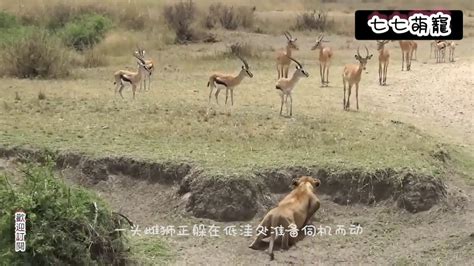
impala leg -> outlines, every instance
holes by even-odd
[[[123,94],[122,96],[122,91],[124,87],[124,85],[122,82],[118,91],[122,99],[124,99]]]
[[[346,104],[346,109],[347,111],[350,107],[350,102],[351,90],[353,85],[352,84],[348,84],[348,94]]]
[[[231,104],[233,107],[233,88],[230,88],[231,98]]]
[[[327,64],[326,67],[326,76],[325,74],[326,80],[326,84],[330,83],[329,82],[328,80],[329,74],[329,64]]]
[[[383,85],[386,85],[386,81],[388,68],[388,61],[385,63],[384,70]]]
[[[135,99],[136,90],[137,86],[134,84],[132,84],[132,87],[133,99]]]
[[[289,94],[290,100],[290,118],[292,115],[292,96],[293,95]]]
[[[280,72],[280,68],[278,64],[277,63],[276,69],[277,67],[277,71],[278,79],[282,78],[281,77]]]
[[[324,82],[323,69],[322,63],[320,61],[320,72],[321,80],[321,84],[324,85]]]
[[[344,76],[343,78],[343,89],[344,93],[343,104],[343,110],[347,109],[346,108],[346,83],[344,79]]]
[[[379,62],[379,85],[382,85],[382,64],[383,63]]]
[[[219,105],[218,99],[218,95],[219,95],[221,89],[217,87],[216,90],[215,97],[217,105]]]
[[[226,95],[225,102],[225,106],[227,106],[228,98],[228,94],[229,90],[230,89],[226,88]]]
[[[211,103],[212,95],[214,88],[211,84],[210,89],[209,98],[208,105],[212,104]]]
[[[357,83],[355,84],[356,90],[356,102],[357,110],[359,110],[358,96],[359,84]]]
[[[280,117],[282,115],[282,111],[284,102],[284,95],[282,94],[280,95],[281,99],[281,104],[280,113]]]
[[[404,51],[402,51],[402,72],[404,68],[404,57],[405,59]]]
[[[148,90],[152,89],[151,88],[151,74],[149,74],[148,77]]]

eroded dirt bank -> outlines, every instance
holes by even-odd
[[[177,265],[222,265],[231,262],[236,265],[288,264],[305,265],[346,265],[350,264],[377,265],[406,265],[414,263],[430,264],[469,265],[469,259],[474,250],[474,209],[472,201],[473,189],[460,181],[444,183],[437,179],[408,172],[396,172],[392,170],[381,170],[370,174],[359,171],[339,172],[328,169],[306,168],[292,168],[263,170],[250,177],[209,177],[198,167],[185,163],[164,163],[140,162],[125,158],[109,158],[93,159],[83,155],[63,154],[52,154],[59,167],[58,171],[69,181],[88,187],[95,191],[115,209],[125,214],[143,229],[148,226],[188,226],[191,232],[193,225],[202,224],[206,226],[214,225],[220,228],[219,237],[205,237],[168,235],[141,235],[138,241],[144,241],[148,238],[157,238],[166,242],[175,256],[172,262]],[[289,250],[276,252],[274,262],[269,263],[267,254],[263,251],[257,251],[247,248],[253,238],[240,234],[240,227],[249,225],[255,228],[266,211],[276,203],[287,191],[292,178],[302,174],[310,174],[319,177],[323,184],[320,191],[321,207],[315,216],[314,225],[332,228],[331,234],[308,237]],[[42,161],[45,157],[45,152],[19,148],[13,149],[0,149],[0,168],[7,168],[19,161]],[[350,225],[360,225],[364,231],[358,235],[334,235],[338,225],[344,226],[348,233]],[[225,235],[222,229],[234,225],[238,231],[236,236]],[[157,265],[150,255],[142,258],[145,262],[139,265]],[[198,217],[208,217],[214,220]]]
[[[184,208],[198,218],[208,218],[217,221],[244,221],[252,219],[258,213],[266,212],[275,202],[272,195],[289,192],[292,179],[302,175],[311,175],[320,179],[322,184],[318,192],[327,196],[332,201],[341,205],[363,204],[372,205],[382,202],[390,204],[394,203],[398,207],[413,213],[428,210],[437,204],[447,199],[447,187],[439,178],[411,172],[407,170],[398,172],[391,169],[383,169],[372,172],[364,172],[358,169],[341,171],[341,170],[301,167],[262,170],[249,176],[209,176],[201,169],[188,163],[166,162],[150,162],[121,157],[92,158],[85,155],[72,153],[58,153],[22,148],[1,148],[0,157],[11,158],[22,161],[44,161],[47,156],[53,159],[59,169],[66,169],[75,170],[76,181],[87,186],[92,186],[102,182],[106,182],[113,176],[125,176],[131,178],[159,184],[178,187],[176,192],[186,203]]]

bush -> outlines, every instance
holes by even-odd
[[[256,7],[251,8],[243,6],[240,6],[236,8],[219,3],[217,3],[209,6],[208,14],[204,22],[204,26],[209,29],[214,28],[218,23],[224,28],[228,30],[236,30],[239,26],[245,28],[251,28],[254,26],[255,18],[254,12]]]
[[[8,29],[17,27],[19,24],[15,16],[3,11],[0,11],[0,29]]]
[[[199,39],[199,38],[192,26],[196,18],[197,8],[192,0],[189,0],[185,2],[182,1],[173,5],[164,6],[163,15],[168,26],[175,32],[176,36],[175,42],[179,43],[183,43],[191,41],[195,41]]]
[[[295,30],[311,30],[326,31],[330,29],[332,27],[333,23],[328,20],[327,14],[326,12],[314,10],[310,12],[306,12],[297,16],[295,26],[292,28]]]
[[[46,166],[32,166],[24,167],[22,177],[23,181],[17,185],[11,185],[12,177],[0,176],[0,236],[0,260],[7,265],[46,265],[66,265],[70,264],[79,265],[116,265],[122,262],[127,254],[124,239],[115,229],[120,227],[120,217],[109,211],[107,206],[97,197],[83,189],[69,187],[53,175],[53,168],[50,164]],[[14,251],[14,213],[21,208],[26,214],[26,252],[18,253]]]
[[[248,43],[242,43],[244,44],[238,43],[234,43],[230,45],[229,50],[228,52],[225,52],[225,55],[229,57],[234,57],[235,55],[239,55],[245,58],[256,57],[261,57],[261,49],[258,49],[252,45]]]
[[[84,57],[83,67],[88,68],[99,67],[108,65],[108,61],[106,55],[103,53],[94,48],[95,49],[91,49],[84,51],[83,55]]]
[[[106,17],[100,15],[94,14],[85,14],[66,24],[62,30],[61,35],[67,45],[72,47],[78,50],[83,50],[87,48],[91,48],[105,37],[105,33],[110,29],[112,24],[111,20]]]
[[[60,40],[45,31],[39,30],[35,30],[19,39],[5,44],[2,55],[2,62],[4,74],[10,75],[20,78],[32,78],[36,77],[45,78],[58,78],[68,76],[70,67],[69,57],[66,49]]]

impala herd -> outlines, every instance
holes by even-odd
[[[286,115],[292,117],[292,93],[297,83],[301,77],[309,77],[309,73],[304,69],[302,64],[295,59],[292,54],[292,50],[299,50],[294,37],[288,31],[283,33],[287,42],[285,47],[276,52],[277,81],[275,87],[279,94],[281,99],[280,115],[283,115],[283,105],[286,105]],[[151,84],[151,75],[154,69],[153,60],[145,60],[145,51],[138,46],[133,55],[137,60],[138,68],[136,72],[121,70],[114,73],[115,94],[118,92],[123,99],[122,92],[125,85],[131,85],[134,99],[138,84],[147,91],[146,81],[148,78],[148,91]],[[210,109],[213,91],[217,89],[214,95],[218,105],[218,96],[222,88],[226,90],[225,106],[227,107],[228,97],[230,91],[231,107],[234,102],[233,91],[242,81],[246,77],[253,78],[248,62],[238,54],[235,54],[243,63],[241,70],[237,75],[218,73],[211,74],[207,84],[209,88],[208,113]],[[352,87],[355,86],[356,108],[359,109],[358,91],[362,73],[366,68],[367,62],[373,57],[365,46],[366,55],[362,56],[358,48],[354,58],[360,63],[356,64],[345,64],[342,74],[344,96],[343,97],[343,110],[349,110]],[[319,50],[319,58],[321,86],[329,86],[329,70],[333,56],[333,50],[328,46],[322,44],[328,42],[322,33],[317,39],[311,50]],[[433,51],[437,63],[445,62],[446,51],[448,51],[448,60],[454,63],[454,52],[457,45],[454,41],[438,40],[431,42],[430,58],[432,58]],[[385,45],[391,41],[377,41],[377,45],[379,65],[379,86],[386,86],[387,71],[391,54]],[[416,42],[400,40],[399,44],[402,54],[402,70],[411,71],[411,60],[415,60],[418,46]],[[292,61],[296,64],[296,68],[291,77],[288,77],[289,68]],[[288,108],[288,97],[290,101]]]

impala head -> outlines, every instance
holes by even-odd
[[[311,49],[311,50],[315,50],[321,47],[323,41],[324,42],[328,42],[322,38],[324,38],[324,36],[322,33],[318,38],[315,44]]]
[[[241,72],[245,71],[246,74],[251,78],[253,77],[253,73],[250,72],[249,67],[249,66],[246,60],[241,57],[240,55],[236,54],[236,55],[242,62],[243,63]]]
[[[137,63],[140,69],[144,69],[148,74],[151,74],[151,68],[153,67],[148,67],[143,59],[138,55],[134,53],[135,54],[133,54],[136,59],[137,57]]]
[[[391,41],[387,40],[383,41],[378,41],[377,39],[377,50],[381,50],[385,47],[383,46],[389,42]]]
[[[358,60],[359,61],[361,66],[362,66],[363,70],[366,70],[366,65],[369,59],[371,59],[373,55],[371,53],[369,56],[369,52],[366,46],[365,45],[366,52],[366,56],[364,57],[361,56],[359,50],[359,46],[357,49],[357,54],[355,56],[356,60]]]
[[[296,70],[295,74],[301,76],[309,77],[309,73],[303,69],[303,66],[296,60],[290,57],[290,59],[296,63]]]
[[[143,59],[144,59],[145,55],[145,50],[140,48],[141,47],[137,46],[137,50],[135,50],[134,54],[139,57]]]
[[[296,44],[297,38],[293,38],[291,34],[288,31],[284,32],[284,34],[287,39],[288,44],[287,42],[287,44],[290,49],[299,50],[299,49]]]

